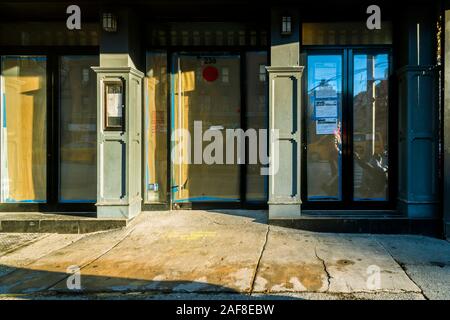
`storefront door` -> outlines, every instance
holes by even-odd
[[[303,192],[305,206],[330,205],[336,208],[349,208],[366,205],[370,203],[386,203],[390,200],[389,177],[389,88],[390,59],[389,52],[385,50],[341,49],[343,50],[309,50],[306,57],[307,71],[305,77],[307,91],[305,99],[305,130],[304,134],[306,159],[304,163],[305,178]]]
[[[241,128],[241,81],[240,54],[215,54],[211,55],[191,54],[173,54],[172,89],[171,97],[172,105],[172,132],[184,132],[177,143],[184,147],[176,149],[174,156],[175,162],[172,166],[172,192],[173,202],[240,202],[240,166],[237,162],[236,153],[232,163],[226,163],[225,130]],[[209,131],[213,136],[221,135],[223,144],[223,155],[215,155],[214,159],[208,159],[203,153],[208,154],[207,149],[213,138],[209,141],[203,141],[202,134]]]

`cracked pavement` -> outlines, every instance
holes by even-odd
[[[450,242],[421,236],[397,235],[335,234],[310,232],[266,225],[266,211],[225,210],[193,211],[144,212],[125,229],[81,235],[44,234],[36,235],[0,233],[0,299],[243,299],[450,299]],[[78,274],[71,273],[79,267],[80,288],[71,286]]]

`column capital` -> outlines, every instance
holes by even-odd
[[[143,78],[144,77],[144,73],[135,68],[131,67],[105,67],[100,66],[96,67],[92,67],[92,68],[97,74],[100,73],[122,74],[131,74],[139,78]]]
[[[300,66],[296,65],[298,66],[267,66],[266,69],[269,73],[302,73],[304,69],[304,66]]]

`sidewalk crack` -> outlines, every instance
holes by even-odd
[[[267,231],[266,229],[265,239],[259,255],[259,256],[253,275],[251,285],[249,292],[250,295],[253,294],[254,288],[255,283],[256,279],[259,269],[263,254],[265,250],[268,240],[268,238],[270,230],[270,225],[267,225]]]
[[[419,288],[420,292],[425,299],[429,301],[429,297],[427,297],[420,285],[417,284],[408,273],[407,270],[406,266],[401,262],[396,259],[391,253],[383,244],[383,243],[379,241],[376,237],[372,236],[372,240],[373,239],[379,244],[394,261],[394,262],[398,264],[405,274],[410,280],[413,283]]]
[[[90,265],[104,256],[119,245],[127,238],[130,236],[133,231],[135,231],[136,227],[137,226],[132,227],[129,231],[125,233],[125,235],[121,238],[113,245],[100,254],[95,258],[81,265],[79,269],[80,271]],[[64,281],[72,275],[68,274],[64,277],[65,278],[59,280],[45,289],[45,291],[47,291]]]
[[[327,287],[325,291],[326,292],[328,292],[330,288],[331,283],[331,279],[332,277],[329,272],[326,265],[325,260],[320,257],[319,256],[317,253],[317,247],[315,247],[314,250],[315,255],[318,260],[321,261],[323,268],[327,278]]]

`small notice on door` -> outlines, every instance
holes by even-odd
[[[316,119],[316,134],[319,135],[330,134],[334,134],[337,128],[337,119],[335,118],[324,118],[320,119]]]
[[[122,93],[108,93],[107,96],[107,116],[110,117],[122,117]]]
[[[316,100],[315,103],[315,115],[316,119],[319,118],[337,118],[338,116],[337,102],[336,98],[331,100]]]

